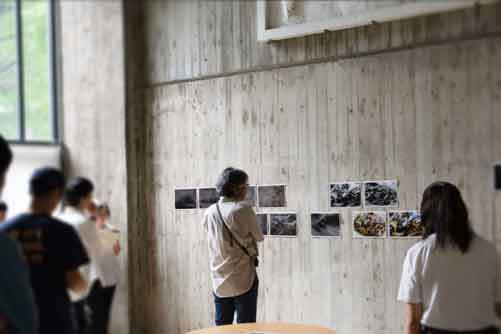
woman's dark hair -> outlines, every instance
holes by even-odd
[[[11,150],[8,144],[4,138],[0,135],[0,176],[6,173],[8,168],[12,161],[13,157],[12,151]]]
[[[6,202],[2,201],[0,201],[0,212],[7,212],[8,210],[8,206]]]
[[[423,237],[425,239],[432,234],[436,234],[436,239],[439,247],[443,249],[451,244],[457,246],[463,253],[467,252],[473,238],[473,232],[471,228],[468,215],[468,211],[458,188],[453,184],[446,182],[435,182],[427,187],[424,192],[421,204],[421,218],[425,225],[425,231]]]
[[[44,167],[38,169],[34,171],[30,179],[29,188],[30,186],[30,194],[35,197],[43,197],[49,194],[54,190],[64,190],[66,181],[64,176],[62,172],[57,169],[50,167]]]
[[[71,206],[75,207],[79,205],[81,201],[92,193],[94,189],[94,185],[89,179],[82,177],[78,177],[69,181],[64,194],[64,206]]]
[[[216,185],[217,192],[221,196],[232,198],[236,195],[235,191],[237,187],[246,184],[248,180],[248,175],[242,170],[231,167],[225,168],[220,176]]]

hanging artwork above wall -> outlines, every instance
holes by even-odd
[[[392,0],[388,1],[374,0],[343,1],[299,0],[283,0],[279,1],[257,0],[257,39],[262,42],[301,37],[313,34],[323,33],[327,31],[337,31],[362,26],[426,15],[472,7],[478,4],[487,4],[496,0],[460,0],[440,1],[418,0]]]

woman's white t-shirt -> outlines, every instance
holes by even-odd
[[[481,237],[475,236],[467,253],[463,254],[460,250],[453,246],[449,246],[445,249],[438,247],[435,235],[431,235],[426,239],[419,242],[408,251],[404,263],[398,296],[398,300],[407,303],[423,303],[423,315],[420,323],[430,327],[446,330],[477,330],[496,324],[496,317],[493,304],[501,301],[501,278],[499,274],[499,260],[494,245]]]

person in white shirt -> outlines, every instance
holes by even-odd
[[[110,318],[110,314],[116,287],[117,279],[106,285],[100,280],[95,280],[92,285],[88,299],[88,303],[91,309],[93,314],[91,326],[91,334],[106,334],[108,331]],[[94,213],[96,218],[95,222],[99,237],[103,245],[111,246],[114,250],[114,254],[109,253],[105,253],[107,266],[109,270],[115,273],[120,273],[120,268],[117,256],[121,249],[118,239],[120,231],[109,223],[111,212],[107,203],[98,203]]]
[[[256,322],[258,289],[259,281],[256,272],[258,253],[257,242],[263,241],[263,235],[257,223],[256,215],[250,203],[245,202],[248,186],[248,176],[244,171],[230,167],[225,169],[221,175],[216,186],[221,199],[207,209],[202,223],[208,235],[208,245],[211,274],[216,312],[215,317],[216,326],[232,324],[236,311],[238,323]]]
[[[434,182],[424,192],[421,205],[421,218],[426,227],[423,239],[409,249],[405,258],[398,296],[399,301],[406,303],[406,315],[405,334],[486,333],[497,333],[496,318],[501,316],[501,280],[499,262],[499,257],[493,244],[477,235],[471,228],[466,206],[457,187],[447,182]]]
[[[63,211],[57,218],[74,226],[88,252],[90,259],[90,267],[84,268],[83,271],[89,278],[89,287],[93,287],[96,281],[105,286],[115,286],[119,278],[119,273],[111,260],[119,251],[119,246],[111,246],[107,247],[101,242],[96,227],[95,222],[91,220],[88,214],[88,210],[92,202],[92,198],[94,186],[90,180],[82,177],[78,177],[68,182],[64,196],[64,206]],[[88,289],[78,294],[72,293],[71,298],[74,306],[77,329],[77,333],[82,334],[86,333],[99,334],[93,330],[92,331],[94,319],[97,315],[89,307],[88,298],[90,290]]]

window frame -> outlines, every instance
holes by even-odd
[[[16,31],[17,83],[17,106],[16,110],[17,114],[17,138],[8,140],[9,143],[23,145],[23,144],[36,145],[55,145],[60,144],[59,118],[57,70],[56,47],[56,16],[55,0],[46,0],[48,7],[48,39],[49,61],[47,65],[49,69],[49,111],[52,134],[51,140],[30,140],[26,138],[26,119],[24,74],[23,25],[22,12],[23,0],[15,0]]]

